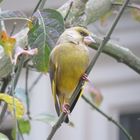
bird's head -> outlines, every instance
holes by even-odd
[[[83,43],[86,45],[90,45],[92,43],[96,43],[96,42],[92,37],[92,33],[87,30],[87,29],[83,27],[78,27],[78,26],[76,27],[72,27],[68,29],[65,30],[59,38],[57,44],[67,42],[71,42],[76,44]]]

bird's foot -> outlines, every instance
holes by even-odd
[[[68,115],[69,113],[70,115],[70,105],[66,103],[64,105],[63,103],[62,111]]]
[[[82,77],[82,81],[83,80],[87,82],[89,82],[89,79],[87,78],[88,76],[85,72]]]

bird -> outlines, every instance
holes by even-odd
[[[53,49],[50,54],[49,61],[49,71],[51,83],[52,92],[54,100],[55,106],[56,111],[58,115],[59,116],[61,112],[65,112],[67,114],[71,113],[70,108],[70,99],[73,93],[77,86],[80,79],[85,76],[85,72],[89,65],[90,60],[89,55],[88,45],[89,45],[96,42],[92,37],[92,33],[85,28],[86,27],[77,26],[76,27],[72,27],[65,30],[59,37],[55,47]],[[69,121],[68,116],[65,120],[66,123],[70,122]]]

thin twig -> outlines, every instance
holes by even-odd
[[[100,109],[95,105],[86,97],[83,95],[82,96],[82,97],[86,103],[87,103],[98,112],[106,118],[109,120],[107,121],[109,121],[116,125],[124,134],[128,139],[129,140],[133,140],[133,138],[132,137],[122,125],[113,119],[113,118],[109,116]]]
[[[32,14],[33,14],[39,9],[40,10],[41,8],[42,10],[47,0],[39,0],[39,1],[36,6],[35,9],[34,9]]]
[[[73,1],[71,1],[70,5],[65,17],[64,16],[64,21],[66,21],[66,19],[67,19],[72,7],[73,3]]]
[[[39,0],[35,8],[36,9],[34,9],[32,14],[33,14],[38,10],[40,5],[42,1],[43,0]]]
[[[4,103],[3,108],[2,106],[2,110],[0,116],[0,126],[2,122],[6,111],[8,106],[7,103]]]
[[[10,78],[9,74],[8,76],[3,79],[2,80],[2,85],[0,91],[2,93],[4,93],[6,89],[8,84],[9,84]]]
[[[60,127],[64,120],[66,114],[64,112],[62,113],[61,114],[58,120],[54,126],[53,126],[51,131],[48,137],[47,136],[47,140],[51,140],[54,135],[59,127]]]
[[[28,86],[29,74],[29,70],[27,66],[26,70],[25,79],[25,92],[26,96],[27,110],[27,114],[29,119],[31,119],[30,112],[30,105],[29,96],[28,92],[29,94],[28,90]]]
[[[131,8],[135,9],[140,10],[140,5],[134,3],[130,3],[126,6],[129,8]],[[122,6],[122,3],[118,2],[112,2],[112,5],[115,6]]]
[[[90,64],[87,70],[86,71],[87,76],[95,64],[104,47],[105,45],[108,41],[109,40],[112,33],[122,14],[129,1],[130,0],[126,0],[122,6],[113,23],[110,29],[101,43],[97,51]],[[61,125],[61,124],[64,120],[66,115],[64,112],[62,112],[58,120],[54,126],[53,127],[47,139],[47,140],[51,140],[57,130]],[[78,95],[79,96],[80,91],[82,86],[83,86],[84,82],[85,81],[81,79],[72,96],[70,102],[70,106],[73,106],[71,105],[75,102],[75,98],[76,100]]]
[[[18,65],[15,76],[13,86],[14,90],[16,86],[19,78],[20,73],[22,69],[24,62],[24,56],[21,56],[21,58]],[[7,109],[7,103],[4,103],[2,110],[0,114],[0,125],[2,122]],[[12,90],[10,90],[9,93],[9,95],[12,95]]]
[[[47,1],[48,0],[42,0],[41,5],[40,3],[39,10],[40,10],[44,8],[45,4]]]
[[[15,21],[12,28],[12,29],[10,33],[10,36],[12,36],[16,28],[17,23]]]
[[[1,31],[5,31],[6,33],[6,30],[4,20],[1,20],[0,23],[1,27]],[[1,14],[2,10],[0,7],[0,12]]]
[[[13,65],[12,70],[11,77],[11,81],[10,88],[8,94],[12,95],[13,97],[13,101],[12,99],[13,103],[12,101],[13,107],[13,117],[14,115],[16,125],[15,126],[16,134],[16,138],[14,139],[18,140],[19,138],[18,139],[19,131],[18,127],[17,124],[18,126],[16,116],[16,110],[15,99],[15,95],[14,91],[15,93],[14,84],[15,74],[16,76],[15,71],[15,67],[17,66]]]
[[[30,87],[29,90],[30,93],[32,90],[36,85],[41,78],[42,76],[42,72],[34,81]]]

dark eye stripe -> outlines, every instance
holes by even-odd
[[[80,35],[84,36],[88,36],[89,35],[85,32],[83,31],[80,31]]]

